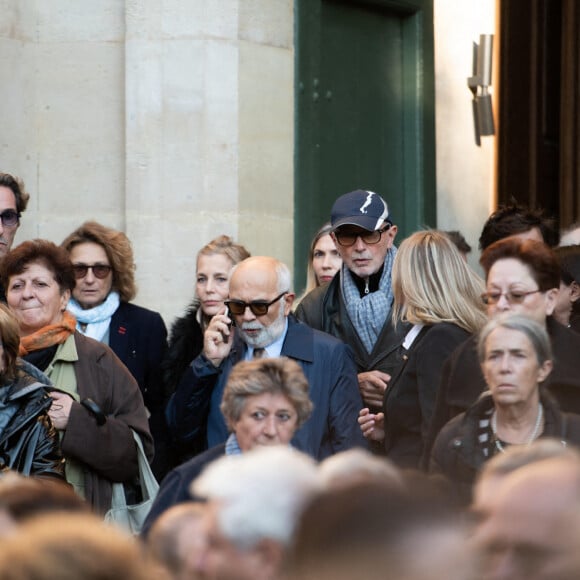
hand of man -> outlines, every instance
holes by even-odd
[[[204,345],[203,354],[214,366],[218,367],[221,363],[229,354],[233,343],[234,331],[232,325],[232,320],[226,315],[227,309],[224,307],[223,311],[215,315],[211,320],[204,334]]]
[[[59,430],[65,430],[67,426],[73,402],[73,398],[68,394],[57,391],[52,391],[48,394],[53,400],[52,404],[48,411],[48,414],[55,428]]]
[[[359,389],[363,400],[365,404],[373,408],[382,407],[384,395],[387,385],[391,378],[389,374],[377,370],[373,370],[358,374]]]

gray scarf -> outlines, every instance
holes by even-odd
[[[348,268],[343,264],[340,274],[341,290],[348,314],[356,330],[368,353],[372,351],[390,313],[393,300],[393,295],[391,281],[391,275],[394,258],[396,254],[396,247],[392,246],[387,253],[382,274],[379,283],[379,289],[366,295],[361,298],[359,290],[356,285]]]

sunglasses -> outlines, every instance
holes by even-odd
[[[111,271],[112,267],[108,265],[96,264],[92,265],[82,264],[73,264],[74,275],[76,279],[81,279],[85,277],[90,269],[95,277],[99,279],[103,279],[107,277]]]
[[[16,211],[12,209],[7,209],[0,213],[0,221],[4,227],[13,227],[18,225],[21,214]]]
[[[250,308],[251,312],[256,316],[263,316],[267,314],[270,306],[275,303],[289,292],[285,291],[269,302],[261,301],[244,302],[239,300],[229,300],[223,301],[233,315],[244,315],[246,308]]]
[[[347,230],[345,231],[337,230],[334,232],[337,243],[344,247],[349,247],[355,244],[356,240],[360,237],[364,243],[370,245],[377,244],[381,240],[382,234],[390,230],[392,224],[388,223],[382,229],[369,232],[351,231]]]
[[[543,291],[539,290],[527,291],[528,292],[515,291],[508,291],[504,293],[496,292],[491,292],[485,293],[481,295],[483,302],[487,305],[492,304],[497,304],[503,295],[509,304],[522,304],[527,296],[533,294],[538,293]]]

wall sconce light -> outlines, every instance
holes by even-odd
[[[479,45],[473,42],[473,76],[467,79],[468,86],[473,96],[472,102],[476,145],[481,146],[481,136],[487,136],[495,134],[491,96],[489,89],[491,85],[492,69],[493,35],[489,34],[481,34]]]

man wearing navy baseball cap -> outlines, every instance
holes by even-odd
[[[393,298],[391,283],[391,273],[396,250],[394,244],[397,228],[393,223],[387,204],[377,193],[364,190],[357,190],[338,197],[331,210],[332,237],[344,262],[341,270],[328,285],[317,288],[304,297],[296,311],[297,317],[311,326],[340,338],[354,350],[358,369],[359,386],[363,400],[372,408],[381,407],[386,386],[398,364],[397,351],[405,334],[401,324],[397,332],[391,323],[391,309]]]

